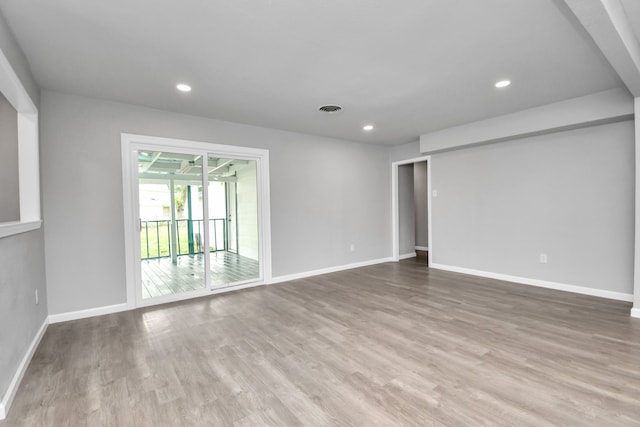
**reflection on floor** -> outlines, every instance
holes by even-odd
[[[177,264],[173,265],[170,258],[164,258],[141,261],[142,283],[143,287],[142,292],[144,299],[201,289],[205,288],[204,277],[204,266],[202,253],[197,255],[187,255],[179,256]],[[213,287],[222,287],[231,283],[253,279],[257,279],[259,275],[259,266],[258,261],[225,251],[210,253],[211,280]]]

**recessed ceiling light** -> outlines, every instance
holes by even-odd
[[[512,83],[511,82],[510,80],[502,80],[495,83],[495,87],[498,88],[503,88],[508,86]]]
[[[179,91],[184,92],[189,92],[192,90],[191,86],[190,86],[186,84],[181,83],[181,84],[176,85],[176,87]]]
[[[370,131],[374,129],[374,126],[370,124],[363,126],[363,130],[366,131]]]

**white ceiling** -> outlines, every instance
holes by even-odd
[[[28,59],[37,82],[43,88],[153,107],[172,111],[313,134],[381,144],[397,144],[415,140],[422,133],[616,87],[623,84],[588,35],[561,0],[407,0],[396,2],[377,0],[236,0],[232,1],[168,0],[0,0],[0,8]],[[334,115],[322,115],[316,108],[327,103],[341,104],[345,111]],[[194,89],[189,95],[175,91],[177,82],[188,82]],[[514,81],[510,87],[498,91],[492,85],[503,77]],[[361,130],[365,123],[373,123],[377,128],[368,134]],[[637,10],[637,0],[624,2]]]

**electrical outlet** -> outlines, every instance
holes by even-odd
[[[350,245],[350,250],[351,252],[355,252],[355,245],[356,244],[352,243]]]
[[[436,190],[432,190],[432,197],[438,197],[438,191]]]
[[[39,298],[38,289],[36,289],[35,292],[35,304],[38,305],[39,303]]]
[[[546,253],[541,253],[539,257],[539,262],[542,263],[547,263],[548,261],[548,257]]]

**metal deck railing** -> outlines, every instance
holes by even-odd
[[[171,220],[142,220],[140,233],[141,245],[141,260],[167,257],[171,257]],[[176,251],[178,256],[204,253],[204,220],[178,219],[176,223]],[[209,253],[228,249],[228,224],[225,218],[209,219],[210,241]]]

